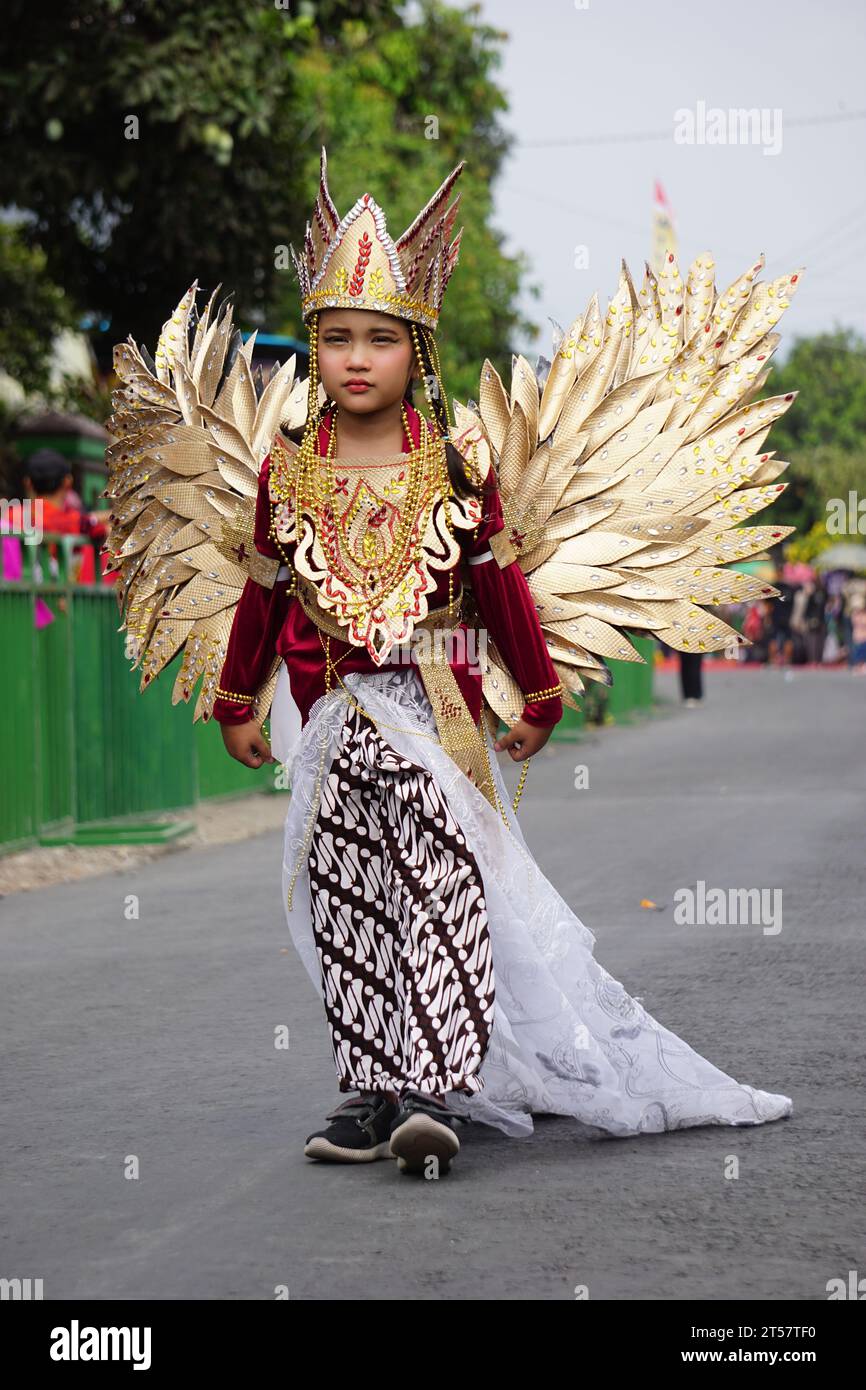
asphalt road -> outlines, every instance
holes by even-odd
[[[706,708],[680,709],[670,676],[657,681],[666,705],[650,720],[547,748],[533,761],[520,811],[525,833],[545,873],[597,935],[596,957],[662,1022],[738,1080],[793,1097],[793,1117],[754,1129],[706,1128],[599,1143],[578,1140],[566,1118],[540,1117],[529,1139],[511,1139],[483,1125],[461,1129],[462,1150],[450,1175],[433,1182],[405,1176],[389,1160],[361,1167],[315,1164],[302,1157],[303,1140],[338,1099],[322,1008],[288,938],[280,898],[278,833],[210,850],[182,850],[137,869],[9,897],[0,902],[3,1073],[0,1277],[42,1278],[45,1298],[271,1299],[285,1285],[291,1299],[572,1299],[583,1284],[592,1299],[825,1299],[827,1280],[866,1270],[863,980],[866,961],[866,681],[840,672],[756,670],[710,673]],[[769,935],[759,925],[698,927],[674,922],[674,892],[699,880],[711,887],[777,887],[783,892],[783,930]],[[577,762],[588,767],[589,788],[573,787]],[[273,1045],[280,1026],[289,1028],[289,1050]],[[732,1155],[740,1162],[737,1179],[724,1176]]]

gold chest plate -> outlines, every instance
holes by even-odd
[[[428,615],[427,596],[436,589],[437,579],[433,571],[447,571],[458,563],[461,551],[456,531],[473,529],[482,519],[482,502],[477,497],[444,499],[434,454],[429,455],[424,476],[420,451],[376,458],[332,459],[334,491],[315,506],[303,506],[301,525],[296,529],[292,483],[296,456],[276,441],[271,451],[271,496],[275,534],[283,547],[294,546],[293,563],[298,574],[314,585],[318,604],[345,629],[344,641],[366,648],[377,665],[387,660],[392,647],[409,640],[415,625]],[[319,458],[316,464],[327,477],[327,460]]]

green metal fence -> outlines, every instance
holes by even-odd
[[[176,668],[167,669],[150,690],[139,693],[140,673],[126,657],[114,586],[70,584],[73,551],[81,538],[45,535],[39,546],[22,545],[24,564],[21,580],[0,582],[0,622],[6,669],[6,758],[0,798],[0,853],[37,844],[137,842],[168,839],[194,828],[191,820],[165,820],[164,814],[194,807],[198,800],[270,787],[267,765],[253,771],[227,756],[217,723],[193,723],[191,705],[170,703]],[[56,573],[50,574],[47,546],[56,545]]]
[[[655,642],[652,638],[640,637],[630,634],[630,642],[644,658],[644,663],[611,660],[607,662],[613,678],[612,686],[606,688],[595,682],[587,682],[584,696],[580,697],[581,708],[578,712],[565,707],[563,718],[554,728],[552,739],[571,740],[578,739],[588,724],[609,722],[628,723],[637,715],[648,712],[652,705]]]
[[[125,653],[114,586],[105,584],[83,585],[70,582],[74,550],[83,543],[79,537],[45,535],[39,546],[22,545],[24,564],[21,580],[0,582],[0,631],[6,661],[6,774],[0,781],[0,853],[37,844],[142,842],[169,839],[193,829],[193,822],[176,816],[204,799],[274,788],[271,764],[252,771],[227,755],[217,723],[193,722],[191,705],[170,703],[177,664],[166,670],[150,690],[139,693],[140,668],[133,671]],[[609,690],[589,684],[583,709],[566,713],[552,735],[556,739],[577,739],[601,694],[603,716],[625,721],[652,702],[653,642],[639,637],[634,642],[648,663],[610,662],[615,681]],[[56,546],[55,573],[50,572],[48,544]],[[52,620],[37,623],[38,613]]]

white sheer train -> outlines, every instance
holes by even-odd
[[[594,958],[595,937],[545,877],[526,845],[488,737],[491,766],[511,828],[441,748],[430,705],[416,669],[410,666],[395,671],[346,675],[345,684],[382,727],[382,735],[399,753],[433,772],[478,862],[489,916],[495,979],[495,1019],[489,1048],[479,1073],[486,1084],[479,1094],[449,1093],[450,1108],[516,1137],[533,1133],[532,1113],[552,1113],[572,1117],[586,1138],[622,1137],[700,1125],[756,1125],[791,1115],[792,1099],[736,1082],[658,1022]],[[281,669],[271,721],[273,752],[286,766],[292,791],[285,827],[282,895],[292,939],[320,998],[321,978],[312,932],[305,844],[317,809],[315,795],[320,766],[328,770],[347,708],[340,687],[317,700],[304,729],[290,695],[285,664]],[[290,908],[287,893],[297,866]]]

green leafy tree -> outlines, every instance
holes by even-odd
[[[362,18],[348,18],[339,26],[318,24],[316,43],[309,46],[296,69],[297,91],[316,135],[302,148],[303,182],[308,191],[294,244],[297,250],[318,180],[320,148],[327,147],[329,188],[342,216],[363,191],[369,191],[386,210],[390,234],[397,239],[460,158],[468,162],[455,190],[462,196],[456,227],[464,226],[458,265],[449,285],[437,334],[446,391],[464,401],[477,394],[480,365],[487,355],[509,376],[512,343],[535,329],[516,308],[527,259],[507,256],[492,222],[492,188],[507,150],[508,140],[497,120],[507,101],[494,79],[506,34],[482,22],[480,4],[458,10],[437,0],[423,0],[415,9],[415,21],[377,30]],[[285,270],[275,299],[275,317],[283,330],[301,336],[302,328],[294,270]]]
[[[774,370],[764,393],[780,394],[796,389],[799,395],[785,415],[773,425],[767,444],[791,464],[781,480],[789,482],[788,490],[772,508],[772,519],[781,524],[795,524],[801,536],[827,517],[827,502],[833,498],[847,499],[850,489],[866,496],[866,341],[851,329],[837,329],[832,332],[796,339],[786,361]]]
[[[503,253],[500,237],[490,228],[490,189],[507,144],[496,120],[506,101],[493,79],[503,35],[481,22],[479,5],[460,10],[436,0],[407,8],[400,0],[299,0],[278,4],[237,4],[235,0],[70,0],[62,6],[37,6],[6,0],[0,129],[16,157],[0,166],[0,201],[29,213],[27,236],[44,248],[47,272],[93,320],[92,337],[103,366],[109,365],[111,345],[130,334],[152,347],[163,320],[194,277],[209,291],[219,283],[234,293],[237,319],[243,326],[297,327],[297,288],[293,273],[279,270],[278,247],[300,243],[317,181],[319,146],[330,149],[337,196],[368,186],[388,209],[391,225],[401,231],[457,159],[466,157],[466,238],[442,323],[443,370],[452,393],[477,391],[477,366],[487,353],[506,354],[522,323],[514,310],[524,263]]]
[[[46,256],[40,247],[28,245],[20,228],[0,222],[0,369],[17,382],[25,392],[44,392],[48,391],[53,339],[60,330],[74,326],[74,310],[62,288],[49,277],[46,267]]]
[[[0,222],[0,370],[13,379],[26,394],[23,402],[12,394],[0,393],[0,496],[17,495],[17,455],[12,442],[28,397],[34,394],[46,400],[51,400],[50,373],[54,338],[62,329],[74,326],[74,310],[63,290],[48,276],[45,255],[39,246],[28,245],[20,227]]]
[[[273,271],[266,248],[284,233],[303,194],[295,152],[304,115],[294,98],[293,62],[312,27],[309,19],[269,5],[237,4],[232,0],[74,0],[61,6],[36,6],[13,0],[4,7],[5,66],[0,83],[4,145],[17,153],[0,168],[0,199],[32,213],[32,234],[44,248],[50,272],[80,305],[105,324],[104,348],[129,333],[149,341],[194,275],[210,290],[220,281],[237,291],[238,302],[250,309],[264,306]]]

